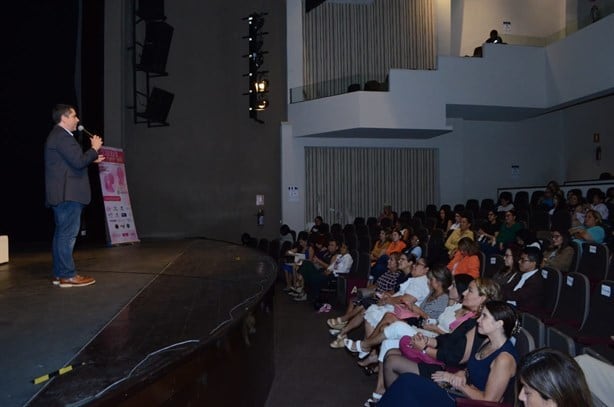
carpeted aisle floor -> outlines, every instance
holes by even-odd
[[[266,406],[271,407],[331,406],[348,407],[361,407],[375,388],[376,376],[367,377],[356,363],[358,358],[344,349],[331,349],[328,344],[334,339],[329,333],[326,319],[342,315],[344,311],[333,303],[333,310],[328,313],[318,314],[308,302],[294,302],[290,296],[281,291],[283,287],[279,282],[276,287],[274,308],[275,318],[275,365],[276,373]],[[352,337],[362,335],[362,331],[355,333]]]

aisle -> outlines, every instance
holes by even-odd
[[[276,287],[274,311],[275,315],[275,352],[276,374],[266,407],[305,406],[362,406],[375,387],[376,376],[367,377],[356,364],[356,357],[344,349],[333,349],[328,346],[333,338],[329,335],[325,320],[343,313],[336,307],[328,314],[317,314],[307,302],[297,303],[282,291],[283,286],[278,283]]]

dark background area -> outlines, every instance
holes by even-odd
[[[3,40],[2,89],[0,116],[0,172],[3,176],[3,198],[1,202],[0,233],[9,234],[12,248],[44,244],[50,240],[53,228],[52,212],[45,207],[43,150],[46,137],[53,124],[51,120],[51,108],[56,102],[77,105],[80,118],[92,128],[101,129],[104,116],[102,109],[103,92],[102,71],[102,41],[103,15],[100,10],[104,3],[98,2],[84,2],[83,19],[83,33],[79,32],[80,2],[75,0],[59,0],[51,2],[40,0],[8,4],[3,6],[7,33]],[[100,216],[95,217],[100,221],[88,221],[89,213],[101,209],[100,194],[94,194],[93,203],[85,213],[86,221],[93,226],[88,233],[89,238],[104,241],[104,225]]]

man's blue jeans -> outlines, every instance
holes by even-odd
[[[80,228],[81,213],[84,205],[78,202],[66,201],[52,207],[54,213],[55,229],[52,245],[53,265],[53,272],[55,277],[62,278],[70,278],[76,276],[76,271],[73,256],[73,250],[78,232]]]

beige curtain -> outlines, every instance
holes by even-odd
[[[398,213],[404,210],[415,211],[425,209],[426,205],[435,202],[438,189],[437,167],[437,150],[425,148],[349,148],[305,147],[306,188],[306,223],[318,215],[323,216],[327,223],[351,223],[355,217],[378,216],[384,204],[391,204]]]
[[[310,99],[338,94],[346,92],[349,84],[358,83],[362,88],[367,80],[385,81],[390,68],[409,69],[434,69],[436,62],[435,34],[433,0],[376,0],[371,4],[346,4],[326,3],[304,14],[303,28],[304,32],[304,97]]]

